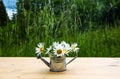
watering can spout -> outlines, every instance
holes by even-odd
[[[42,58],[40,54],[37,54],[37,59],[41,59],[50,69],[50,63],[49,63],[43,58]]]

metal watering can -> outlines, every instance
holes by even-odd
[[[77,54],[76,52],[76,56],[71,59],[70,61],[66,62],[66,55],[60,56],[61,57],[56,57],[52,55],[50,55],[50,63],[43,58],[40,54],[37,54],[37,58],[42,60],[50,69],[50,71],[54,72],[58,72],[65,71],[66,70],[66,66],[70,63],[77,58]]]

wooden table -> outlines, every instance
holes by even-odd
[[[67,71],[61,72],[50,72],[48,67],[40,60],[35,57],[0,57],[0,79],[120,79],[120,58],[78,58],[68,65],[67,66]],[[67,62],[69,59],[71,58],[67,58]],[[48,57],[47,59],[49,60]]]

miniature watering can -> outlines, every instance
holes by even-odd
[[[77,54],[76,52],[76,56],[70,60],[71,61],[66,62],[66,55],[65,55],[58,57],[51,55],[50,56],[50,63],[47,61],[42,57],[41,56],[40,54],[37,54],[37,58],[42,60],[50,69],[50,71],[54,72],[58,72],[65,71],[66,70],[66,66],[70,63],[77,58]]]

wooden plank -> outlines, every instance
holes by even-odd
[[[67,66],[67,70],[63,72],[50,72],[48,67],[40,60],[35,57],[0,57],[0,79],[120,79],[120,58],[78,58],[74,61],[68,65]],[[67,62],[69,59],[71,58],[67,58]],[[49,58],[46,59],[49,61]]]

